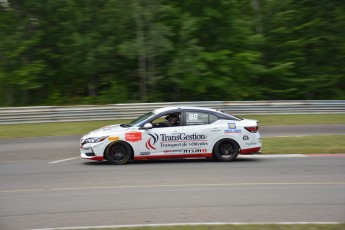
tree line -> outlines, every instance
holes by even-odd
[[[30,0],[1,0],[0,5],[0,106],[49,105],[98,104],[140,102],[219,100],[266,100],[345,99],[345,1],[311,0],[173,0]]]

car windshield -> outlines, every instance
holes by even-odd
[[[150,112],[147,113],[135,119],[126,125],[130,127],[142,122],[143,121],[148,118],[152,116],[154,113]]]

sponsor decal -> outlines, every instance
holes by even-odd
[[[257,145],[259,143],[255,142],[251,142],[247,143],[244,144],[248,145]]]
[[[228,123],[228,128],[231,129],[236,129],[236,124],[234,123]]]
[[[188,146],[197,147],[206,146],[209,144],[206,142],[191,142],[187,143],[185,142],[181,142],[179,143],[160,143],[161,147],[164,148],[174,148],[179,147],[186,148]]]
[[[184,151],[182,150],[165,150],[162,152],[167,153],[180,153]]]
[[[249,137],[246,135],[244,135],[243,138],[243,140],[249,140]]]
[[[169,148],[182,147],[187,146],[182,144],[182,143],[161,143],[161,147],[165,148]]]
[[[202,134],[198,134],[194,133],[195,134],[186,135],[185,133],[181,133],[177,135],[174,135],[160,134],[160,136],[163,142],[167,142],[184,141],[206,141],[207,137],[207,136]]]
[[[183,153],[206,153],[207,151],[207,149],[187,149],[183,150]]]
[[[150,155],[150,152],[146,151],[147,152],[139,152],[139,155]]]
[[[174,148],[178,147],[195,146],[201,146],[208,145],[207,140],[207,136],[202,134],[195,134],[197,133],[186,135],[188,134],[182,133],[175,135],[160,134],[159,137],[156,133],[154,134],[148,134],[151,136],[145,145],[148,150],[152,149],[156,149],[155,145],[159,140],[160,142],[160,146],[163,148]],[[168,142],[180,142],[178,143],[166,143]]]
[[[125,133],[125,138],[127,141],[134,142],[142,140],[142,133],[140,132],[127,132],[129,133]]]
[[[111,136],[107,138],[109,139],[107,140],[111,141],[115,141],[121,139],[117,136]]]
[[[225,132],[223,133],[228,134],[240,134],[241,133],[241,129],[228,129],[223,131]]]
[[[145,147],[146,145],[146,148],[150,150],[151,149],[156,149],[154,146],[157,142],[159,139],[158,135],[155,133],[154,135],[152,134],[148,134],[152,137],[148,139],[150,140],[147,141]]]
[[[187,144],[190,146],[205,146],[209,144],[206,142],[192,142]]]

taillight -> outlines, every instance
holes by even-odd
[[[258,131],[259,127],[257,126],[250,126],[248,127],[244,127],[246,130],[252,133],[256,133]]]

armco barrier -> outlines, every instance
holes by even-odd
[[[24,107],[6,107],[0,108],[0,124],[36,123],[51,122],[79,121],[98,120],[133,119],[146,112],[157,108],[169,106],[188,106],[207,107],[221,110],[228,113],[236,115],[257,114],[304,114],[317,113],[321,114],[338,113],[345,114],[345,100],[306,100],[304,101],[211,101],[189,102],[140,103],[123,104],[96,105],[63,106],[46,106]]]

